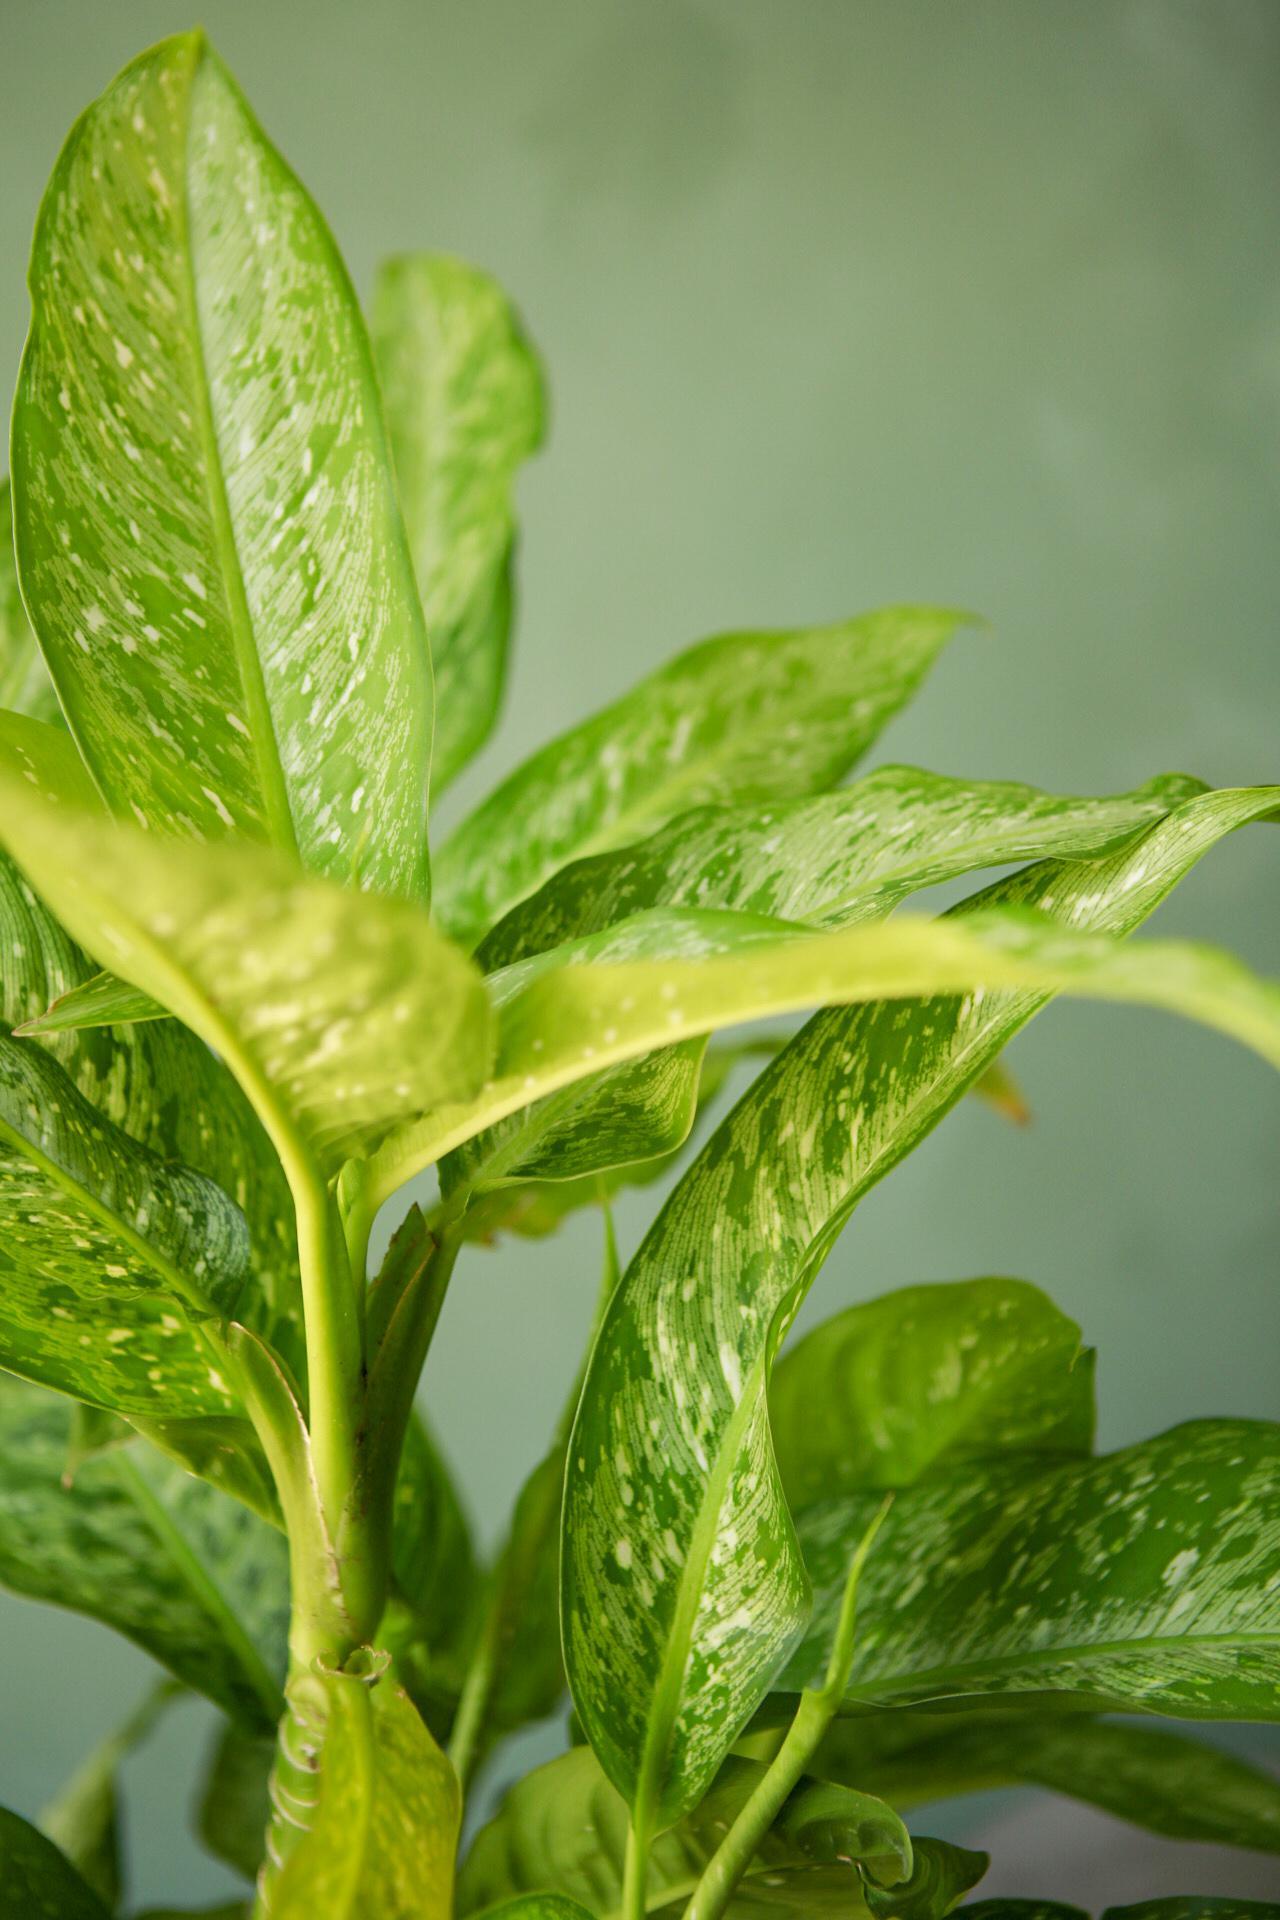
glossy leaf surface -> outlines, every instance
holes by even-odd
[[[404,1691],[387,1677],[371,1687],[361,1678],[333,1673],[322,1679],[327,1715],[317,1808],[311,1829],[290,1858],[268,1905],[273,1920],[373,1920],[449,1920],[460,1804],[456,1780]]]
[[[1201,1420],[1109,1456],[1052,1467],[1027,1481],[1016,1465],[971,1465],[899,1493],[863,1582],[860,1636],[846,1698],[851,1705],[885,1706],[948,1700],[1054,1695],[1079,1705],[1198,1718],[1272,1720],[1280,1697],[1280,1427],[1261,1422]],[[812,1620],[782,1679],[783,1686],[806,1685],[825,1657],[825,1631],[837,1611],[848,1555],[870,1519],[879,1495],[860,1495],[808,1507],[796,1520],[816,1595]]]
[[[772,1355],[831,1244],[858,1201],[947,1111],[1047,997],[1043,993],[982,993],[901,1005],[891,1002],[821,1013],[788,1046],[709,1141],[655,1223],[613,1300],[597,1343],[570,1451],[562,1573],[567,1662],[576,1706],[609,1775],[653,1819],[672,1817],[694,1800],[779,1669],[808,1617],[809,1591],[773,1454],[764,1399]],[[1043,864],[987,890],[974,905],[1035,905],[1062,926],[1120,934],[1137,925],[1224,832],[1271,809],[1271,796],[1220,794],[1193,799],[1109,861]],[[833,938],[858,939],[892,932],[895,922]],[[963,926],[963,912],[939,924],[943,930]]]
[[[160,1000],[226,1060],[285,1153],[300,1139],[333,1168],[401,1117],[473,1088],[484,1070],[489,1015],[482,979],[469,961],[437,932],[421,906],[359,894],[302,873],[287,856],[265,848],[180,844],[58,805],[43,729],[30,730],[12,739],[0,765],[1,839],[67,928],[102,964]]]
[[[552,1889],[582,1903],[594,1915],[616,1917],[621,1896],[627,1821],[626,1807],[587,1748],[579,1747],[525,1776],[508,1795],[496,1817],[478,1833],[459,1877],[458,1910],[465,1917],[518,1894]],[[859,1881],[851,1861],[876,1859],[885,1876],[903,1880],[911,1870],[911,1844],[899,1819],[887,1806],[866,1794],[805,1780],[790,1798],[739,1888],[738,1900],[758,1899],[774,1908],[805,1911],[801,1899],[778,1897],[772,1884],[793,1870],[818,1899],[813,1911],[851,1912],[859,1910]],[[731,1821],[765,1772],[757,1762],[730,1760],[701,1805],[656,1840],[650,1852],[648,1907],[656,1912],[687,1898]],[[837,1859],[845,1863],[837,1872],[828,1870]]]
[[[61,722],[61,710],[21,598],[14,551],[11,488],[8,479],[0,480],[0,708],[56,724]]]
[[[127,1635],[179,1678],[247,1724],[269,1728],[280,1710],[288,1600],[287,1553],[283,1537],[249,1512],[136,1441],[82,1462],[69,1486],[64,1479],[71,1414],[67,1403],[0,1374],[0,1581],[15,1591],[81,1611]]]
[[[900,1806],[1019,1783],[1069,1795],[1151,1831],[1186,1840],[1280,1852],[1280,1780],[1236,1756],[1168,1729],[1113,1723],[1078,1714],[1039,1718],[1022,1714],[899,1715],[841,1719],[826,1735],[813,1767],[824,1778],[857,1782]]]
[[[438,851],[436,909],[458,937],[476,939],[565,862],[644,837],[677,813],[706,804],[743,804],[819,793],[841,777],[916,689],[961,617],[941,610],[898,607],[827,628],[718,636],[688,650],[610,706],[539,750],[470,815]]]
[[[427,889],[426,788],[431,732],[430,661],[363,322],[331,236],[307,194],[263,135],[234,83],[198,33],[167,40],[135,60],[75,125],[40,210],[31,271],[33,319],[15,406],[13,483],[17,547],[24,590],[74,734],[112,808],[161,830],[212,838],[244,834],[297,852],[311,869],[388,892],[422,896]]]
[[[1053,1459],[1090,1453],[1094,1429],[1093,1358],[1081,1348],[1079,1329],[1035,1288],[1015,1280],[987,1279],[905,1288],[849,1309],[814,1329],[776,1364],[768,1395],[774,1450],[788,1502],[794,1508],[845,1492],[907,1486],[927,1472],[966,1460],[1015,1453]]]
[[[109,1910],[48,1838],[12,1811],[0,1809],[0,1920],[109,1920]]]
[[[431,645],[436,712],[432,770],[433,791],[440,792],[489,736],[502,695],[512,611],[510,575],[515,534],[512,495],[516,470],[542,440],[544,401],[538,363],[502,290],[488,275],[446,254],[414,254],[395,257],[380,268],[374,296],[372,331],[397,482]]]

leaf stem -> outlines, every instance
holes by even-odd
[[[646,1899],[649,1836],[632,1818],[628,1826],[624,1867],[624,1877],[621,1910],[622,1920],[643,1920],[647,1910]]]
[[[803,1691],[790,1729],[772,1762],[707,1864],[685,1910],[684,1920],[720,1920],[736,1889],[793,1790],[799,1782],[838,1709],[848,1679],[856,1633],[856,1597],[861,1571],[893,1499],[890,1493],[876,1513],[851,1561],[826,1673],[821,1686]]]

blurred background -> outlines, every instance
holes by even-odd
[[[1171,767],[1222,785],[1280,779],[1280,11],[1271,0],[894,0],[203,0],[203,20],[272,134],[322,204],[362,291],[387,250],[453,250],[493,270],[514,294],[550,369],[551,442],[522,482],[522,609],[506,713],[495,740],[448,799],[453,817],[525,752],[700,636],[726,627],[821,622],[891,599],[933,599],[980,609],[993,631],[961,639],[876,757],[1084,792],[1120,789]],[[1035,1118],[1020,1132],[969,1102],[860,1209],[818,1283],[801,1324],[905,1282],[1007,1272],[1042,1284],[1099,1345],[1102,1443],[1114,1446],[1189,1415],[1280,1413],[1280,1081],[1243,1050],[1154,1014],[1062,1005],[1033,1026],[1009,1056]],[[554,1242],[473,1252],[459,1273],[425,1382],[428,1404],[486,1540],[546,1438],[575,1365],[599,1275],[599,1223],[580,1217]],[[42,188],[69,122],[135,50],[193,21],[168,0],[0,0],[0,363],[13,377],[26,324],[25,259]],[[146,1684],[146,1659],[89,1622],[0,1596],[0,1801],[31,1814]],[[932,1830],[999,1841],[989,1891],[1078,1898],[1275,1890],[1275,1863],[1159,1844],[1060,1802],[1023,1798],[955,1807]],[[211,1898],[232,1882],[184,1834],[202,1710],[184,1706],[128,1771],[138,1896]],[[1222,940],[1271,973],[1280,970],[1280,833],[1254,828],[1217,851],[1158,918],[1160,931]],[[635,1245],[657,1202],[652,1192],[621,1203],[623,1251]]]

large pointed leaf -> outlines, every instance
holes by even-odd
[[[299,1842],[263,1907],[275,1920],[421,1920],[450,1920],[460,1797],[452,1772],[403,1690],[386,1676],[372,1686],[351,1673],[310,1676],[306,1684],[323,1689],[325,1722],[317,1807],[311,1829]]]
[[[582,1903],[592,1914],[614,1918],[619,1910],[627,1826],[627,1809],[588,1749],[579,1747],[522,1778],[507,1796],[498,1814],[476,1837],[458,1880],[458,1912],[465,1916],[522,1893],[552,1889]],[[912,1845],[900,1820],[883,1802],[849,1789],[802,1780],[763,1843],[740,1888],[740,1898],[767,1897],[772,1880],[788,1871],[845,1862],[841,1872],[824,1876],[821,1890],[836,1897],[818,1900],[810,1911],[849,1912],[857,1904],[860,1884],[852,1861],[875,1859],[883,1877],[905,1882],[912,1867]],[[766,1771],[757,1761],[729,1760],[704,1801],[654,1844],[650,1857],[647,1904],[655,1911],[688,1897],[730,1823]]]
[[[511,613],[510,573],[514,540],[512,489],[517,468],[542,440],[544,401],[538,363],[501,288],[489,276],[450,256],[417,254],[395,257],[380,268],[374,298],[372,330],[398,486],[431,644],[437,699],[431,784],[438,793],[483,743],[494,724],[503,688]]]
[[[349,282],[320,214],[258,127],[236,86],[198,33],[167,40],[133,62],[77,123],[57,164],[39,218],[31,271],[33,322],[19,382],[13,433],[14,518],[23,588],[72,729],[111,806],[159,828],[210,837],[244,833],[299,852],[308,867],[386,891],[421,895],[427,887],[426,791],[431,732],[431,669],[367,339]]]
[[[707,808],[681,816],[644,844],[578,862],[552,877],[535,896],[513,910],[483,943],[476,958],[489,972],[606,930],[615,923],[658,906],[729,909],[825,926],[848,926],[883,917],[913,890],[982,867],[1038,856],[1100,855],[1150,824],[1202,787],[1184,776],[1165,776],[1130,794],[1091,799],[1056,796],[1020,785],[963,781],[893,766],[819,799],[744,808]],[[473,1191],[514,1177],[568,1178],[668,1152],[685,1136],[696,1105],[700,1047],[687,1043],[573,1085],[467,1144],[441,1168],[446,1193],[465,1181]]]
[[[250,1513],[136,1441],[82,1462],[69,1485],[64,1478],[70,1427],[69,1405],[0,1374],[0,1580],[17,1591],[79,1610],[124,1632],[181,1679],[251,1725],[270,1726],[280,1710],[288,1600],[287,1556],[284,1538]]]
[[[1094,1425],[1093,1356],[1081,1349],[1079,1329],[1035,1288],[1016,1280],[984,1279],[970,1282],[905,1288],[849,1309],[811,1331],[776,1367],[768,1393],[772,1437],[783,1486],[792,1509],[825,1495],[909,1485],[927,1471],[968,1459],[1016,1453],[1047,1460],[1091,1452]]]
[[[544,747],[514,773],[458,828],[438,854],[436,908],[459,937],[476,938],[567,861],[641,838],[678,813],[695,806],[785,799],[821,791],[839,779],[916,689],[961,616],[940,610],[899,607],[822,629],[722,635],[695,646],[598,714]]]
[[[0,480],[0,709],[15,711],[47,722],[60,722],[61,714],[55,693],[21,599],[13,543],[12,502],[9,480]]]
[[[1102,1721],[1080,1714],[1039,1718],[1008,1713],[958,1714],[953,1711],[935,1716],[912,1713],[842,1719],[829,1731],[812,1765],[821,1777],[859,1784],[901,1807],[991,1788],[1026,1784],[1069,1795],[1149,1830],[1186,1840],[1280,1852],[1280,1780],[1234,1755],[1171,1730]]]
[[[1097,797],[1060,796],[1017,783],[969,781],[893,764],[876,770],[834,793],[762,806],[709,807],[683,814],[644,842],[578,861],[557,873],[502,920],[484,940],[476,956],[489,973],[655,906],[717,907],[828,926],[849,925],[886,915],[911,893],[975,870],[1049,857],[1103,856],[1165,816],[1173,807],[1206,789],[1189,775],[1164,775],[1129,793]]]
[[[304,875],[288,855],[248,845],[194,845],[147,834],[59,804],[45,729],[11,720],[0,767],[0,838],[71,933],[101,962],[163,1002],[228,1062],[283,1153],[298,1153],[300,1140],[336,1170],[346,1156],[377,1138],[399,1118],[473,1089],[484,1072],[489,1013],[483,982],[473,964],[437,932],[421,905],[365,895]]]
[[[861,1592],[863,1622],[847,1694],[850,1705],[877,1706],[1049,1694],[1083,1705],[1202,1718],[1268,1720],[1280,1717],[1280,1426],[1246,1421],[1195,1422],[1110,1456],[1053,1467],[1028,1480],[1001,1463],[963,1467],[898,1494]],[[868,1494],[813,1505],[797,1518],[802,1550],[817,1593],[812,1620],[781,1681],[784,1687],[806,1685],[825,1657],[825,1630],[837,1612],[848,1556],[880,1497]]]
[[[53,1920],[109,1920],[108,1909],[48,1838],[14,1812],[0,1807],[0,1920]]]
[[[642,1825],[674,1816],[698,1796],[805,1625],[809,1591],[773,1454],[764,1399],[772,1354],[821,1262],[858,1200],[939,1120],[1048,996],[1033,991],[882,1004],[818,1014],[766,1071],[709,1142],[660,1215],[616,1293],[597,1341],[570,1451],[563,1540],[563,1611],[567,1661],[576,1707],[608,1774],[635,1805]],[[1274,806],[1269,796],[1220,794],[1193,799],[1109,861],[1044,864],[998,884],[976,903],[1034,904],[1061,926],[1122,933],[1138,924],[1223,833]],[[831,938],[856,940],[893,931],[893,923]],[[940,926],[963,927],[964,912]]]

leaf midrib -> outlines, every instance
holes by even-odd
[[[190,145],[196,77],[203,62],[211,56],[198,38],[190,54],[182,150],[182,190],[178,198],[183,295],[193,361],[195,417],[217,561],[226,597],[228,621],[250,724],[250,735],[270,839],[293,853],[299,850],[261,659],[256,641],[222,467],[198,297],[190,215]]]

